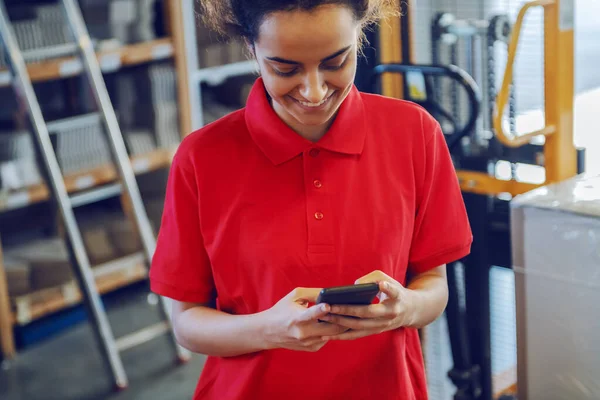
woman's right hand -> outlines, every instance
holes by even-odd
[[[321,337],[343,333],[349,329],[325,322],[319,322],[319,318],[326,316],[330,311],[330,306],[326,304],[320,304],[308,307],[310,303],[315,303],[321,289],[311,288],[296,288],[271,308],[263,313],[266,325],[265,338],[269,349],[282,348],[299,351],[315,352],[321,349],[327,342]]]

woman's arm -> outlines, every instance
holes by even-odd
[[[268,348],[265,338],[265,322],[262,314],[239,315],[232,315],[216,310],[207,304],[197,304],[174,301],[172,306],[173,312],[172,318],[176,337],[180,345],[195,353],[224,357],[231,357],[264,350]]]
[[[172,317],[174,330],[178,343],[192,352],[219,357],[233,357],[269,349],[282,348],[299,351],[319,351],[328,341],[322,340],[323,336],[338,334],[348,329],[336,325],[319,323],[318,320],[328,314],[330,310],[329,305],[316,305],[309,308],[308,303],[315,303],[320,289],[297,288],[278,302],[274,307],[260,313],[245,315],[233,315],[213,309],[211,304],[197,304],[174,301]]]
[[[414,302],[413,313],[409,326],[416,328],[421,328],[430,324],[440,317],[446,307],[448,300],[448,289],[446,271],[446,265],[442,265],[424,273],[417,275],[411,279],[407,287],[411,292],[412,302]]]

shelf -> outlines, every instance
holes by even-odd
[[[82,302],[82,295],[75,280],[58,287],[41,290],[27,295],[16,297],[11,299],[14,305],[13,324],[25,325],[35,320]],[[99,294],[104,294],[143,280],[147,278],[147,269],[145,265],[143,254],[137,253],[93,268],[93,272]]]
[[[255,73],[258,71],[257,63],[252,60],[228,64],[220,66],[205,68],[196,71],[193,77],[198,83],[205,82],[211,85],[217,85],[229,78]]]
[[[109,164],[86,171],[79,172],[65,177],[64,181],[68,192],[72,193],[88,189],[116,181],[118,177],[117,171],[113,165]],[[0,212],[17,209],[48,200],[50,195],[48,188],[45,184],[38,184],[22,190],[11,193],[4,197],[0,197]],[[160,149],[147,154],[133,156],[131,160],[134,173],[139,174],[156,170],[170,166],[175,150],[173,149]]]
[[[130,66],[137,65],[153,61],[168,59],[172,57],[174,53],[173,45],[170,38],[165,38],[137,44],[126,45],[114,50],[108,50],[97,53],[100,66],[103,72],[107,73],[116,71],[125,66]],[[83,70],[83,66],[81,60],[75,57],[63,58],[28,64],[28,71],[32,82],[40,82],[69,77],[81,74]],[[10,84],[11,78],[10,73],[6,70],[0,70],[0,86],[6,86]]]

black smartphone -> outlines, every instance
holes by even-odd
[[[317,299],[317,304],[323,303],[333,305],[370,305],[373,301],[379,292],[379,283],[369,283],[367,284],[361,284],[346,286],[333,287],[322,289]]]

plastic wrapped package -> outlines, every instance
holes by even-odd
[[[18,190],[22,188],[37,184],[42,181],[38,168],[32,139],[30,134],[26,132],[10,132],[6,134],[0,134],[0,190]]]
[[[512,241],[516,291],[518,359],[518,400],[557,399],[600,399],[600,176],[582,175],[561,183],[544,187],[515,198],[511,204]]]

